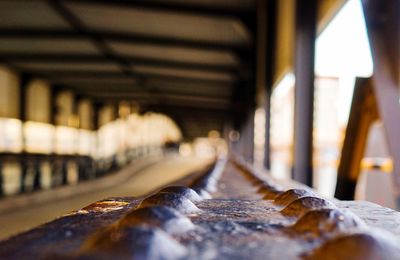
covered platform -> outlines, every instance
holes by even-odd
[[[0,258],[13,259],[263,259],[400,259],[400,169],[400,65],[400,0],[24,0],[0,0]]]

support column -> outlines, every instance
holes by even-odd
[[[35,160],[33,164],[33,172],[34,176],[33,185],[33,190],[37,190],[41,189],[41,172],[40,168],[41,165],[40,158],[35,158]]]
[[[56,98],[59,92],[53,85],[50,90],[50,124],[55,125],[56,125],[56,119],[58,112],[58,107],[56,102]]]
[[[270,140],[271,120],[271,91],[267,91],[265,97],[264,109],[265,113],[265,131],[264,136],[265,140],[264,147],[264,152],[263,165],[265,169],[270,170],[271,168],[271,145]]]
[[[246,83],[245,96],[244,95],[245,100],[244,105],[245,103],[244,112],[245,110],[244,117],[243,128],[244,128],[243,132],[244,136],[243,140],[244,142],[244,152],[243,154],[246,161],[253,163],[254,159],[254,121],[256,102],[256,91],[255,78]]]
[[[27,119],[26,107],[27,99],[27,85],[30,79],[31,78],[27,75],[21,75],[19,104],[19,118],[22,122],[23,124]],[[25,180],[27,173],[27,160],[26,151],[25,132],[21,130],[22,138],[22,151],[20,159],[20,174],[21,172],[20,179],[20,193],[26,192],[25,191]]]
[[[61,168],[62,180],[62,184],[63,186],[68,184],[68,160],[64,159],[61,162]]]
[[[52,89],[48,82],[44,80],[40,79],[30,79],[26,86],[25,100],[24,103],[26,103],[25,108],[25,112],[26,120],[39,122],[46,123],[51,123],[52,118],[51,117],[53,112],[51,107]],[[40,167],[42,159],[39,157],[26,156],[31,170],[33,175],[33,179],[32,190],[36,190],[40,189],[41,185],[41,167]],[[24,175],[24,171],[22,171],[24,178],[26,178],[26,169]]]
[[[40,79],[32,79],[27,82],[26,89],[26,98],[24,103],[26,103],[25,108],[25,114],[26,120],[39,122],[46,123],[50,123],[50,105],[51,107],[50,100],[50,86],[48,82],[44,80]]]
[[[3,197],[4,195],[4,191],[3,187],[4,189],[3,184],[4,186],[3,179],[3,164],[1,160],[0,161],[0,197]]]
[[[310,186],[312,185],[313,124],[314,82],[314,65],[316,28],[317,0],[309,0],[305,1],[297,0],[296,11],[296,30],[295,53],[295,76],[296,80],[295,87],[295,107],[294,130],[294,158],[293,179]]]
[[[19,96],[21,92],[20,89],[20,81],[18,76],[15,72],[8,68],[0,64],[0,117],[5,118],[18,118],[19,116],[20,97]],[[4,175],[7,168],[6,166],[11,162],[8,157],[3,155],[0,159],[0,197],[4,195],[4,191],[3,189],[5,185],[4,180]]]
[[[256,100],[255,109],[264,108],[266,104],[267,92],[266,76],[267,70],[267,41],[271,39],[267,39],[268,35],[268,27],[269,11],[267,7],[270,1],[262,0],[257,0],[257,28],[255,37],[256,39],[256,52],[255,83],[256,87],[255,96]],[[256,146],[256,144],[253,144],[254,148],[254,158],[255,166],[259,167],[264,165],[265,153],[265,148],[269,144],[264,143],[262,147]],[[256,120],[255,115],[249,115],[255,120]],[[255,129],[256,132],[260,130]],[[256,136],[256,133],[253,134]]]
[[[241,136],[242,112],[242,103],[241,99],[242,93],[242,86],[240,83],[236,83],[234,87],[234,92],[232,98],[233,108],[231,113],[232,121],[232,130],[236,131],[236,132],[240,133],[239,139],[232,143],[231,142],[230,152],[235,156],[239,156],[240,152],[241,140],[242,136]]]
[[[264,153],[264,157],[263,164],[265,169],[270,170],[271,166],[271,146],[270,141],[271,119],[271,100],[272,90],[274,82],[275,64],[276,39],[277,19],[277,0],[269,0],[267,4],[266,13],[267,11],[267,26],[266,28],[267,32],[266,51],[265,86],[265,98],[264,102],[265,118],[265,136]]]
[[[28,168],[27,161],[25,158],[22,158],[21,163],[21,171],[20,188],[20,193],[24,193],[26,189],[25,188],[25,180],[28,172]]]
[[[400,208],[400,140],[399,136],[400,128],[400,108],[399,104],[400,94],[400,51],[399,47],[400,37],[400,19],[399,14],[400,2],[385,0],[380,1],[364,0],[362,4],[365,16],[368,36],[370,41],[372,58],[374,63],[373,85],[379,113],[383,123],[390,153],[394,163],[393,176],[396,189],[397,207]]]
[[[94,103],[92,118],[93,122],[93,128],[94,130],[98,130],[100,127],[100,118],[99,120],[100,114],[100,110],[103,104],[98,102]]]
[[[74,101],[75,97],[73,93],[71,91],[65,90],[60,90],[62,91],[58,91],[56,96],[55,97],[56,101],[55,102],[57,107],[56,122],[55,122],[57,126],[61,126],[76,127],[75,117],[74,110]]]
[[[120,118],[120,104],[119,102],[115,102],[117,103],[113,104],[113,113],[114,111],[113,115],[114,113],[113,117],[113,120],[115,120],[119,118]]]
[[[246,161],[252,163],[254,160],[254,110],[250,109],[248,113],[246,115],[246,119],[243,125],[242,132],[242,138],[243,151],[242,153]]]
[[[350,112],[341,154],[340,161],[338,168],[335,197],[342,200],[353,200],[354,198],[357,182],[361,172],[361,162],[364,156],[370,126],[379,118],[375,95],[373,89],[373,83],[371,79],[357,78],[354,90]]]
[[[87,130],[91,130],[96,129],[95,125],[94,111],[94,107],[93,102],[89,99],[80,98],[77,102],[77,109],[76,114],[78,115],[79,121],[79,128]]]

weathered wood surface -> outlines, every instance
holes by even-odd
[[[330,201],[319,197],[312,191],[292,183],[277,183],[267,176],[260,176],[245,165],[228,162],[222,173],[223,162],[219,162],[213,170],[192,182],[190,189],[184,187],[166,188],[146,198],[112,198],[97,202],[53,221],[49,223],[0,243],[0,258],[9,259],[43,258],[48,259],[232,259],[395,259],[400,258],[400,213],[371,203],[348,201]]]

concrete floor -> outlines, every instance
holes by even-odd
[[[204,166],[209,161],[203,158],[189,157],[172,157],[163,160],[144,169],[136,173],[126,182],[120,185],[107,189],[99,190],[66,199],[43,204],[36,205],[32,207],[14,210],[0,215],[0,239],[3,239],[36,226],[40,224],[45,223],[55,218],[68,213],[72,211],[83,207],[91,203],[108,197],[119,196],[140,196],[151,192],[156,189],[181,178]]]

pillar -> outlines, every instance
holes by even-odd
[[[314,75],[314,65],[316,29],[317,0],[309,0],[305,1],[297,0],[296,11],[296,26],[295,49],[295,70],[294,68],[296,82],[295,85],[295,107],[294,130],[294,158],[293,179],[310,186],[312,185],[313,131]]]

